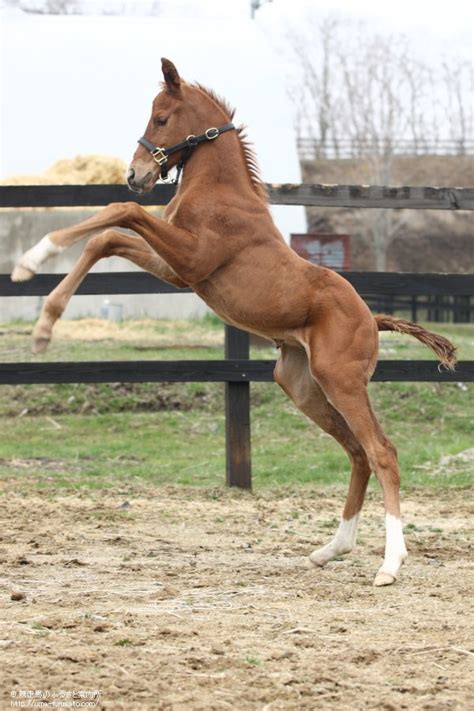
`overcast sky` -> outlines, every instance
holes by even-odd
[[[290,141],[294,114],[285,90],[288,79],[295,71],[284,50],[288,27],[305,31],[308,16],[324,18],[329,4],[315,0],[275,0],[265,3],[250,20],[250,0],[161,0],[162,15],[157,17],[35,16],[12,11],[13,0],[0,0],[0,6],[10,4],[1,21],[1,87],[2,111],[0,175],[42,171],[55,160],[81,152],[103,152],[129,158],[135,134],[141,133],[159,77],[159,57],[165,55],[174,60],[183,76],[209,85],[225,95],[238,109],[237,119],[248,124],[251,137],[256,141],[266,179],[270,181],[285,180],[274,146],[276,141]],[[442,54],[452,52],[472,58],[473,4],[457,2],[455,12],[448,12],[446,3],[402,1],[382,4],[379,0],[330,0],[331,11],[365,19],[375,30],[408,33],[419,53],[436,63]],[[124,6],[124,0],[85,0],[89,10]],[[125,4],[136,12],[146,12],[152,0],[136,0]],[[34,142],[34,150],[24,150],[25,137]]]
[[[275,0],[262,6],[251,21],[249,0],[162,0],[163,14],[157,17],[124,16],[39,16],[22,14],[10,6],[1,13],[1,90],[2,110],[0,176],[41,172],[58,159],[88,152],[115,155],[128,161],[145,126],[151,102],[158,86],[161,55],[174,60],[183,77],[212,87],[237,106],[237,120],[246,123],[255,144],[265,181],[294,182],[300,179],[293,130],[293,108],[286,92],[286,82],[294,70],[283,50],[289,25],[298,30],[307,27],[308,12],[319,18],[327,14],[328,3],[317,0]],[[443,53],[455,52],[472,57],[472,10],[461,0],[450,10],[446,3],[402,1],[391,3],[369,0],[331,0],[330,9],[368,20],[374,28],[384,32],[403,32],[409,34],[420,53],[435,63]],[[146,0],[129,5],[146,12]],[[96,1],[90,8],[114,3]]]

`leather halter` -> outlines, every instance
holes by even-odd
[[[233,123],[229,123],[219,128],[214,127],[208,128],[204,133],[197,136],[193,135],[189,135],[185,140],[177,144],[163,148],[155,145],[143,136],[137,141],[149,150],[153,158],[160,167],[160,176],[163,181],[167,180],[168,174],[168,156],[179,151],[184,151],[177,165],[177,174],[176,179],[172,182],[177,183],[185,164],[190,157],[193,151],[199,144],[216,139],[223,133],[236,128]]]

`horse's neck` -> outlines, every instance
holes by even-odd
[[[249,190],[255,193],[237,133],[232,131],[223,135],[211,142],[203,144],[195,150],[184,168],[179,192],[181,197],[187,192],[198,188],[211,194],[224,188],[234,190],[241,195]]]

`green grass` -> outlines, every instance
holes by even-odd
[[[45,488],[105,488],[134,482],[218,486],[225,480],[224,385],[208,383],[151,384],[2,386],[0,409],[2,436],[0,443],[0,477],[21,478]],[[371,399],[385,429],[398,448],[404,487],[465,487],[471,483],[472,463],[453,460],[443,465],[440,460],[473,447],[474,402],[472,385],[421,383],[375,383],[370,385]],[[342,485],[348,481],[348,461],[340,447],[301,415],[275,384],[255,383],[251,385],[253,478],[255,487],[280,486],[295,484]],[[45,360],[223,358],[222,328],[213,318],[195,322],[149,322],[125,323],[103,340],[80,340],[85,325],[78,321],[73,332],[55,342]],[[0,359],[4,361],[34,360],[29,351],[30,324],[1,325]],[[381,358],[430,358],[430,352],[412,339],[394,334],[382,335]],[[435,330],[453,339],[459,345],[460,359],[474,358],[474,328],[470,326],[436,325]],[[252,349],[252,358],[275,358],[274,349]]]

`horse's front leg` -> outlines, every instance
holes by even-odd
[[[102,209],[95,215],[75,225],[54,231],[45,236],[32,248],[24,253],[12,273],[12,281],[24,281],[33,277],[44,262],[50,257],[58,254],[75,243],[113,226],[134,229],[179,275],[183,271],[194,274],[191,265],[196,255],[197,237],[188,231],[177,227],[151,215],[141,206],[133,202],[126,203],[113,203]],[[185,281],[189,283],[186,275],[182,274]]]
[[[91,217],[75,225],[53,231],[44,236],[38,243],[24,253],[14,268],[11,277],[13,281],[25,281],[31,279],[37,272],[43,263],[49,258],[57,255],[78,241],[91,236],[109,227],[120,225],[125,218],[128,211],[127,203],[118,203],[109,205]]]
[[[188,286],[140,237],[131,237],[115,230],[109,229],[89,240],[80,258],[72,269],[48,296],[43,305],[41,313],[33,332],[33,353],[43,353],[47,348],[51,339],[54,325],[62,314],[67,304],[89,271],[96,262],[105,257],[118,256],[129,260],[155,276],[181,288]]]
[[[162,219],[152,216],[137,203],[129,202],[128,211],[122,225],[137,232],[160,257],[175,271],[178,276],[191,286],[195,283],[204,279],[219,266],[219,250],[216,243],[211,245],[208,236],[201,235],[198,237],[192,230],[179,227]]]

